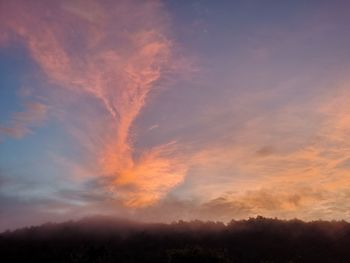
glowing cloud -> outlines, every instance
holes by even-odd
[[[161,145],[140,154],[136,158],[130,134],[131,126],[145,104],[148,93],[152,90],[164,71],[168,70],[172,63],[172,44],[166,35],[166,17],[158,2],[110,1],[60,1],[56,2],[36,1],[10,1],[2,8],[1,19],[8,28],[24,41],[33,58],[38,64],[50,82],[49,89],[60,87],[67,91],[68,96],[76,96],[75,102],[95,113],[90,116],[83,112],[67,112],[64,118],[77,119],[82,126],[68,127],[77,136],[77,140],[87,149],[94,162],[95,173],[112,178],[111,183],[107,187],[128,206],[142,206],[152,204],[164,196],[169,190],[182,181],[186,171],[172,155],[173,144]],[[94,105],[89,98],[96,98],[103,106],[104,110],[98,105]],[[98,132],[102,129],[90,124],[98,122],[103,128],[103,132]]]

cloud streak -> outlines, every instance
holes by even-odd
[[[25,105],[25,110],[20,112],[13,113],[9,122],[4,125],[0,125],[0,136],[8,136],[14,138],[19,139],[27,134],[32,132],[31,128],[37,127],[40,123],[44,121],[47,115],[48,110],[47,106],[41,103],[35,102],[30,102]]]
[[[184,176],[184,169],[172,155],[173,144],[161,145],[135,156],[131,134],[131,127],[146,102],[148,93],[154,88],[164,72],[169,71],[172,66],[172,43],[166,35],[166,17],[159,2],[113,1],[62,1],[49,4],[43,1],[32,2],[24,1],[14,1],[3,6],[1,14],[2,19],[6,25],[27,47],[31,55],[49,80],[48,89],[64,88],[69,96],[76,96],[74,103],[90,109],[95,117],[88,116],[81,112],[66,112],[63,118],[77,119],[81,126],[74,124],[74,128],[68,127],[84,147],[90,151],[85,154],[92,156],[96,174],[111,177],[109,188],[118,198],[122,198],[126,206],[142,206],[151,204],[159,200],[172,188],[181,182]],[[9,128],[3,128],[3,132],[21,135],[26,131],[19,121],[30,121],[29,116],[17,114],[15,123]],[[105,121],[98,123],[104,127],[103,135],[98,132],[99,128],[89,124],[96,123],[100,117]],[[90,104],[92,98],[100,102]]]

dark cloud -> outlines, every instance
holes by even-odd
[[[350,169],[350,158],[346,159],[340,162],[337,166],[337,168],[344,169]]]
[[[200,212],[201,217],[208,218],[214,220],[217,216],[221,220],[227,221],[233,218],[240,218],[245,217],[253,213],[253,207],[249,204],[243,202],[239,200],[230,200],[225,197],[219,197],[201,205],[199,209],[199,214]]]
[[[256,155],[260,156],[258,157],[263,157],[268,156],[274,153],[275,151],[275,149],[271,146],[264,146],[262,147],[256,151]]]

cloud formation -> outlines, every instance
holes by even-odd
[[[201,219],[226,220],[258,215],[287,218],[298,217],[306,220],[342,218],[350,219],[348,212],[350,153],[349,134],[350,120],[348,66],[347,48],[349,41],[345,32],[348,27],[348,15],[341,12],[341,5],[333,9],[313,3],[307,6],[297,4],[291,10],[289,5],[265,5],[266,16],[233,16],[231,10],[261,15],[262,6],[259,2],[249,5],[227,1],[229,8],[211,3],[201,3],[191,11],[192,5],[185,3],[173,4],[167,1],[63,1],[34,1],[14,0],[0,3],[0,44],[18,48],[32,59],[31,69],[40,80],[21,93],[22,97],[32,97],[43,104],[8,116],[9,121],[1,123],[1,136],[21,137],[31,132],[45,119],[50,117],[45,136],[36,139],[46,145],[37,151],[48,157],[47,167],[40,169],[42,161],[28,169],[33,179],[49,181],[24,194],[36,206],[36,192],[59,201],[51,212],[70,216],[73,211],[81,216],[88,212],[114,213],[146,220]],[[188,63],[177,56],[179,50],[174,38],[186,46],[188,58],[195,55],[201,68],[192,79],[183,79],[178,70],[190,71]],[[6,161],[13,155],[14,163],[27,161],[30,149],[23,151],[23,158],[18,161],[15,151],[22,152],[20,141],[3,150]],[[180,83],[172,84],[174,72]],[[194,10],[202,5],[205,14]],[[282,23],[276,23],[282,16],[288,18]],[[234,27],[226,27],[229,20]],[[7,161],[6,166],[14,165]]]
[[[327,90],[318,90],[311,99],[286,102],[271,110],[263,110],[253,99],[244,101],[254,113],[253,117],[246,115],[241,124],[231,135],[223,134],[216,140],[209,143],[194,155],[191,161],[203,172],[193,175],[191,193],[201,200],[207,200],[207,204],[213,212],[213,205],[219,210],[216,214],[228,215],[236,217],[233,207],[240,207],[245,216],[250,215],[262,214],[268,216],[289,217],[297,217],[308,220],[315,218],[331,219],[336,218],[349,218],[347,213],[339,213],[338,209],[344,201],[349,185],[349,172],[348,159],[350,155],[348,137],[350,124],[349,119],[350,109],[346,101],[349,95],[349,85],[346,77],[345,80],[337,80],[329,86]],[[268,97],[262,99],[271,105],[278,95],[277,91],[272,99]],[[203,198],[202,192],[211,193]]]
[[[156,1],[140,3],[136,1],[76,1],[52,2],[38,1],[12,1],[3,5],[1,16],[2,21],[27,47],[31,55],[45,74],[49,82],[47,89],[65,89],[66,95],[76,97],[74,103],[93,112],[91,116],[87,116],[86,112],[65,112],[63,119],[68,118],[76,120],[74,127],[69,127],[83,147],[90,149],[85,155],[92,156],[95,168],[94,173],[113,178],[107,187],[129,206],[145,206],[157,201],[184,178],[184,169],[169,152],[175,146],[171,144],[161,145],[141,153],[136,158],[131,135],[131,127],[146,102],[147,96],[161,78],[162,74],[172,68],[172,43],[166,35],[166,16],[162,10],[160,3]],[[20,121],[30,121],[27,115],[17,115],[14,129],[4,127],[3,132],[16,133],[18,137],[25,131],[23,126],[16,124]],[[102,128],[90,124],[99,122]],[[99,101],[97,105],[91,99]],[[103,135],[97,131],[103,130]],[[79,122],[81,126],[75,124]]]

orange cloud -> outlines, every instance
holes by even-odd
[[[135,207],[149,205],[158,201],[163,197],[164,197],[168,190],[179,183],[179,178],[182,178],[186,172],[186,167],[180,159],[172,157],[171,145],[161,145],[163,146],[153,148],[149,151],[142,154],[136,163],[129,169],[122,171],[114,181],[117,185],[127,187],[129,186],[134,188],[138,191],[133,192],[125,191],[127,192],[119,191],[121,196],[126,196],[127,204],[129,206]]]
[[[66,119],[70,114],[82,124],[79,128],[76,124],[73,132],[92,157],[94,164],[98,168],[93,172],[114,178],[109,188],[129,206],[144,206],[157,201],[176,185],[182,181],[185,174],[183,168],[168,150],[175,146],[167,144],[159,146],[142,153],[138,159],[134,157],[135,152],[130,134],[131,127],[146,102],[147,95],[154,88],[164,71],[170,68],[173,62],[172,52],[172,44],[166,34],[166,16],[158,2],[110,1],[64,1],[54,2],[38,1],[34,2],[24,1],[12,1],[5,4],[1,14],[6,25],[22,39],[33,57],[52,84],[47,88],[60,87],[77,96],[75,103],[80,104],[94,112],[94,116],[88,116],[82,112],[66,113]],[[89,108],[88,97],[98,99],[105,110],[100,110],[100,106],[93,105]],[[98,127],[90,124],[98,122],[103,127],[103,131]]]
[[[348,138],[350,127],[350,109],[347,99],[350,94],[348,81],[339,82],[326,91],[320,92],[309,100],[304,100],[280,105],[272,111],[261,109],[255,103],[254,98],[248,98],[243,102],[244,108],[235,110],[243,112],[248,107],[255,113],[250,117],[245,118],[240,125],[236,125],[231,135],[223,132],[222,137],[210,142],[192,156],[191,162],[196,168],[191,180],[193,185],[190,194],[200,200],[209,202],[225,196],[225,203],[216,204],[219,208],[223,205],[227,211],[238,207],[242,208],[241,214],[247,216],[258,214],[285,217],[297,217],[305,219],[320,218],[328,219],[349,217],[339,212],[339,208],[347,199],[350,182],[349,177],[349,167],[350,146]],[[259,97],[268,103],[270,98],[266,97]]]

